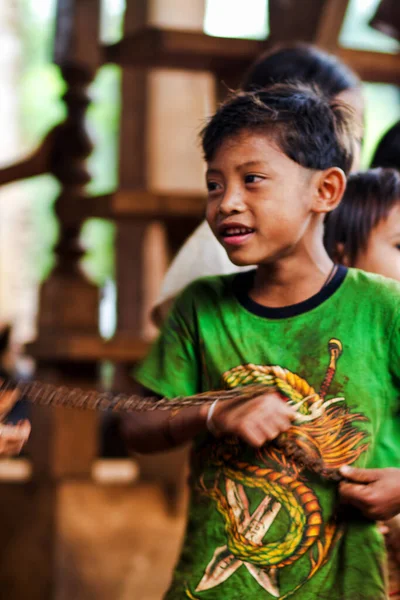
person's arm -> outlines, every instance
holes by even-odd
[[[3,457],[18,455],[28,440],[31,429],[30,421],[24,420],[14,425],[4,424],[0,424],[0,456]]]
[[[198,434],[205,430],[208,406],[198,406],[186,408],[177,412],[157,410],[146,412],[136,412],[125,416],[122,422],[122,434],[130,450],[142,454],[164,451],[187,443]],[[160,396],[145,388],[141,387],[135,392],[145,397],[150,396],[160,398]]]
[[[206,406],[185,408],[178,412],[166,411],[137,412],[124,420],[123,432],[130,448],[141,453],[157,452],[187,443],[199,434],[207,431],[207,417],[212,409],[212,422],[208,417],[208,429],[217,436],[234,435],[254,446],[258,447],[275,438],[282,432],[287,431],[296,415],[295,411],[281,397],[271,390],[268,394],[245,401],[238,399],[220,401],[210,407]],[[168,398],[189,396],[203,391],[200,374],[203,368],[200,348],[201,342],[196,324],[196,317],[198,306],[207,306],[209,290],[206,283],[198,282],[183,292],[172,309],[158,339],[152,347],[149,354],[135,373],[135,379],[140,385],[153,391],[152,395],[162,395]]]
[[[28,420],[23,420],[16,423],[3,423],[7,416],[19,399],[19,392],[16,390],[6,390],[1,392],[0,397],[0,457],[6,457],[18,455],[28,440],[31,430],[31,426]],[[3,382],[0,378],[1,384]]]
[[[265,443],[274,439],[280,434],[288,430],[296,416],[294,409],[290,406],[275,393],[271,392],[244,402],[239,399],[217,402],[214,407],[211,422],[212,432],[218,437],[229,435],[235,435],[254,447],[260,447]],[[125,439],[130,449],[140,453],[150,453],[171,449],[189,442],[200,433],[204,433],[207,429],[207,418],[210,408],[209,404],[201,406],[184,408],[176,412],[165,411],[137,412],[124,419],[122,428]],[[154,395],[146,389],[145,395]]]

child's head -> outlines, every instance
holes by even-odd
[[[325,239],[326,248],[333,259],[344,264],[400,280],[400,175],[395,169],[384,169],[378,168],[361,173],[354,174],[349,177],[346,190],[341,203],[329,216],[326,226]]]
[[[372,168],[377,167],[394,168],[400,170],[400,120],[387,131],[381,139],[375,151],[371,166]]]
[[[276,83],[289,83],[295,81],[315,85],[327,98],[339,100],[347,103],[352,109],[357,117],[358,129],[355,139],[355,151],[353,169],[359,169],[363,134],[364,104],[361,82],[355,73],[335,56],[310,44],[296,43],[288,46],[279,46],[266,51],[251,65],[245,76],[241,88],[246,91],[255,91]]]
[[[202,132],[202,142],[205,159],[208,164],[207,181],[209,196],[207,207],[207,218],[212,229],[234,263],[241,265],[269,262],[289,254],[310,235],[314,235],[317,226],[322,224],[323,216],[338,204],[345,186],[345,175],[349,172],[353,157],[352,120],[350,110],[336,102],[331,102],[318,92],[308,86],[291,84],[278,84],[257,92],[240,92],[232,95],[217,111]],[[322,240],[322,228],[317,231]]]
[[[360,96],[356,99],[359,106],[361,99],[361,83],[356,74],[335,56],[326,52],[321,49],[311,45],[302,43],[297,43],[292,45],[274,48],[263,53],[251,66],[245,75],[241,86],[243,90],[252,91],[280,82],[300,81],[305,83],[310,81],[319,88],[323,94],[329,98],[334,98],[344,93],[352,91]]]

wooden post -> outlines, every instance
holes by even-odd
[[[63,97],[67,111],[66,120],[57,127],[51,158],[51,170],[60,182],[61,191],[56,201],[55,211],[59,219],[60,231],[58,244],[55,249],[57,260],[56,267],[44,283],[41,290],[37,341],[30,348],[31,352],[38,357],[37,366],[38,376],[57,382],[70,382],[84,386],[95,383],[97,366],[95,362],[74,362],[68,356],[67,347],[72,338],[98,337],[98,289],[84,276],[79,263],[84,251],[78,242],[84,211],[75,212],[76,204],[85,202],[85,187],[90,179],[85,162],[91,151],[92,146],[85,127],[85,114],[90,101],[86,91],[100,63],[100,51],[98,38],[99,24],[99,0],[59,0],[57,7],[57,28],[55,42],[55,62],[59,65],[68,89]],[[53,477],[88,474],[96,451],[96,418],[92,415],[76,416],[75,412],[45,411],[39,408],[33,413],[32,455],[36,475]],[[53,350],[56,344],[66,346],[65,356],[54,359]],[[71,443],[72,439],[79,439],[82,444],[79,459]]]
[[[183,191],[197,193],[204,191],[202,158],[196,142],[197,133],[203,119],[212,110],[214,85],[212,74],[204,72],[191,73],[178,70],[152,70],[124,68],[122,82],[122,114],[121,121],[119,186],[121,191],[139,189],[172,194]],[[189,220],[161,220],[155,216],[136,220],[117,220],[117,242],[116,240],[118,312],[117,337],[150,338],[156,332],[149,319],[150,310],[158,295],[163,275],[169,261],[175,232],[181,242],[184,235],[182,228]],[[124,32],[126,36],[149,24],[160,27],[202,29],[204,6],[203,0],[197,0],[188,4],[185,0],[172,0],[168,2],[137,0],[127,3]],[[175,509],[181,496],[184,458],[181,452],[162,457],[139,458],[142,476],[157,480],[165,487]],[[131,364],[119,363],[116,371],[115,388],[120,389],[132,386]]]
[[[72,342],[83,338],[98,337],[98,289],[86,279],[78,264],[84,252],[79,244],[80,228],[86,212],[81,210],[76,214],[75,207],[85,201],[84,189],[90,178],[85,162],[92,149],[85,127],[85,116],[89,101],[87,90],[100,63],[100,53],[98,37],[99,21],[99,0],[58,0],[55,60],[60,67],[67,89],[63,98],[67,109],[66,119],[53,132],[50,169],[60,182],[61,190],[55,205],[60,227],[59,239],[56,249],[57,265],[41,289],[37,340],[27,348],[37,359],[37,376],[56,383],[70,383],[93,387],[97,366],[95,361],[72,361],[67,353]],[[19,567],[18,584],[9,585],[6,596],[10,600],[18,600],[23,597],[33,600],[52,600],[55,596],[56,537],[58,530],[58,497],[61,480],[66,477],[88,477],[97,449],[97,420],[95,414],[72,411],[52,410],[36,407],[32,412],[32,434],[29,447],[33,468],[33,481],[13,493],[23,516],[29,514],[32,519],[22,519],[19,526],[8,529],[4,547],[13,549],[15,561]],[[54,350],[65,346],[65,354],[56,356]],[[31,554],[36,558],[31,565],[27,560]]]
[[[196,193],[204,191],[202,158],[196,142],[196,135],[203,119],[213,108],[213,79],[210,73],[191,73],[174,70],[123,69],[119,185],[121,189],[145,189],[154,192],[174,193],[183,191]],[[184,234],[176,219],[172,221],[172,228],[165,223],[158,222],[156,217],[134,221],[118,221],[117,237],[118,334],[147,338],[155,334],[149,323],[150,309],[156,298],[170,255],[169,240],[166,236],[166,224],[169,237],[173,237],[175,228],[180,242]],[[168,1],[128,2],[125,18],[125,36],[146,25],[182,27],[201,30],[205,3],[201,0],[188,4],[182,0],[172,0]],[[151,245],[153,263],[151,267],[145,259]],[[126,381],[126,377],[120,372],[118,382]]]

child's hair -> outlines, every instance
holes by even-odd
[[[305,83],[310,82],[318,86],[322,93],[330,98],[346,90],[359,88],[361,83],[356,74],[334,56],[312,45],[298,43],[283,47],[277,47],[262,54],[250,68],[245,75],[241,88],[247,91],[253,91],[278,82],[300,81]]]
[[[354,266],[359,252],[366,249],[371,231],[377,226],[380,221],[386,218],[391,210],[400,200],[400,174],[394,169],[375,168],[364,172],[353,174],[349,176],[345,193],[339,206],[329,215],[326,222],[324,242],[329,255],[336,261],[338,257],[338,248],[341,244],[340,254],[346,257],[349,266]]]
[[[307,169],[323,170],[332,167],[339,167],[347,174],[351,168],[353,157],[352,110],[342,103],[328,100],[315,88],[302,84],[276,84],[255,92],[237,92],[232,94],[219,108],[201,132],[202,146],[206,162],[210,162],[220,146],[226,139],[234,136],[243,131],[261,132],[272,137],[282,151],[291,159]]]
[[[377,167],[394,168],[400,170],[400,120],[392,126],[383,136],[379,142],[374,154],[371,165],[371,168]]]

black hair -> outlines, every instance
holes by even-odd
[[[360,80],[352,70],[334,56],[312,45],[298,43],[288,46],[275,48],[262,54],[250,68],[245,75],[241,88],[246,91],[253,91],[275,83],[295,81],[317,85],[323,94],[331,98],[346,90],[359,88],[361,84]]]
[[[325,227],[324,243],[328,253],[336,261],[338,257],[338,245],[342,246],[340,253],[348,259],[349,266],[354,266],[359,253],[366,249],[371,232],[378,224],[382,220],[386,218],[391,210],[400,200],[400,173],[394,169],[375,168],[364,172],[353,174],[349,176],[345,193],[339,206],[329,214]]]
[[[377,167],[394,168],[400,170],[400,120],[392,126],[383,136],[379,142],[374,154],[371,164],[371,168]]]
[[[223,141],[243,131],[250,131],[264,133],[272,138],[285,155],[306,169],[323,170],[332,167],[340,167],[346,174],[350,171],[353,160],[352,111],[344,104],[328,100],[316,89],[303,84],[276,84],[255,92],[237,92],[232,94],[219,108],[201,132],[202,145],[205,161],[210,162]]]

